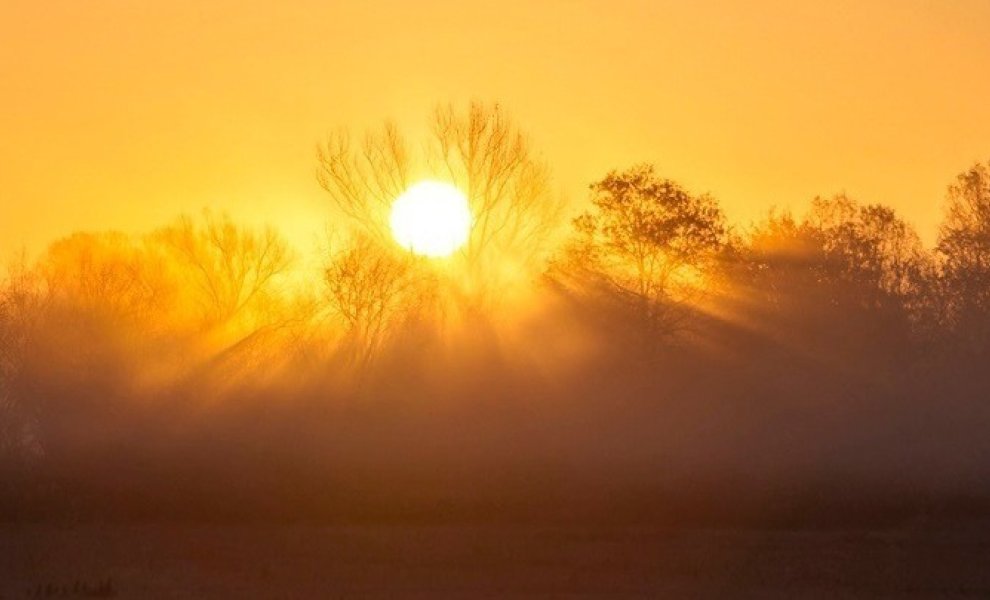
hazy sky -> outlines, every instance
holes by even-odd
[[[146,229],[205,206],[229,210],[235,217],[272,221],[302,243],[327,218],[327,205],[314,179],[314,147],[326,132],[343,124],[363,128],[389,117],[419,128],[437,101],[500,100],[521,123],[555,169],[559,185],[576,201],[583,201],[586,184],[609,169],[647,160],[694,190],[714,192],[732,218],[746,221],[773,205],[803,207],[811,196],[844,190],[862,200],[892,204],[931,241],[946,184],[972,162],[990,158],[990,0],[797,1],[521,0],[262,1],[258,0],[2,0],[0,8],[0,250],[31,246],[76,229]]]

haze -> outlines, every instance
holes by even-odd
[[[660,0],[318,1],[0,0],[0,597],[245,598],[475,598],[496,597],[911,598],[990,597],[990,151],[989,0],[670,2]]]

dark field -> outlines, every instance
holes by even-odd
[[[372,598],[583,597],[755,598],[990,598],[990,525],[983,523],[944,525],[919,524],[883,531],[630,530],[626,529],[442,526],[348,526],[344,527],[188,525],[4,525],[0,530],[0,598],[34,598],[39,589],[57,596],[63,586],[67,597],[83,597],[71,591],[110,580],[116,598]]]

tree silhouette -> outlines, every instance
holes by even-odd
[[[0,461],[9,460],[22,461],[38,454],[43,450],[38,435],[39,406],[33,396],[27,370],[27,362],[49,303],[49,296],[41,278],[27,266],[26,258],[22,255],[19,260],[10,266],[4,280],[0,281]]]
[[[744,237],[730,283],[736,302],[737,316],[753,330],[848,376],[852,370],[868,378],[894,377],[903,372],[904,366],[917,357],[924,319],[928,318],[928,284],[931,272],[930,261],[916,233],[887,206],[861,205],[842,194],[829,198],[815,198],[808,213],[800,220],[788,213],[769,215]]]
[[[38,387],[36,394],[46,396],[46,411],[55,414],[91,401],[97,403],[115,393],[124,393],[136,368],[140,369],[147,350],[154,347],[153,337],[167,336],[177,288],[167,274],[165,264],[141,238],[116,232],[102,233],[77,233],[54,242],[40,257],[34,269],[36,276],[44,279],[48,305],[38,324],[26,365]],[[90,390],[91,396],[76,391],[74,399],[69,392],[72,388]]]
[[[359,370],[366,368],[387,338],[407,319],[416,314],[429,302],[432,290],[428,275],[424,274],[415,258],[379,244],[366,236],[356,236],[335,252],[330,252],[324,272],[324,285],[326,300],[331,309],[345,324],[353,359]]]
[[[956,178],[956,182],[948,188],[945,216],[938,235],[937,250],[941,275],[941,288],[946,322],[970,350],[982,353],[990,349],[990,164],[976,164]]]
[[[151,321],[167,308],[174,292],[168,280],[163,276],[164,266],[142,242],[121,233],[77,233],[56,242],[50,246],[40,262],[41,271],[46,279],[50,290],[63,304],[88,313],[93,316],[127,320],[133,323]]]
[[[825,254],[827,271],[822,276],[836,277],[859,291],[858,301],[862,304],[894,313],[910,310],[923,290],[924,280],[930,266],[919,237],[891,208],[875,204],[862,206],[841,193],[829,199],[815,198],[806,221],[819,237]]]
[[[287,273],[293,263],[293,255],[284,239],[271,227],[255,230],[239,226],[227,215],[219,216],[206,212],[200,223],[186,215],[172,225],[157,232],[154,238],[166,248],[178,267],[178,276],[186,282],[205,327],[220,327],[248,313],[262,313],[276,295],[279,278]]]
[[[609,292],[634,308],[646,324],[649,335],[668,334],[677,331],[690,313],[688,303],[704,290],[726,236],[726,228],[723,215],[712,196],[691,194],[671,179],[660,178],[652,165],[642,164],[623,171],[612,171],[604,179],[590,185],[593,208],[574,219],[575,237],[567,251],[568,270],[593,283],[602,285]]]
[[[473,102],[463,113],[452,106],[440,106],[433,112],[429,135],[420,154],[413,154],[395,124],[387,123],[378,132],[369,132],[358,147],[346,131],[335,132],[318,149],[317,178],[335,206],[361,234],[383,244],[391,243],[387,224],[391,202],[417,178],[432,178],[450,181],[465,193],[472,213],[472,225],[468,243],[457,257],[464,270],[460,279],[475,299],[491,298],[509,277],[525,276],[537,269],[550,246],[561,208],[561,201],[552,193],[548,168],[533,152],[525,136],[499,106]]]
[[[524,263],[535,257],[541,257],[559,215],[560,202],[551,195],[549,167],[535,157],[525,136],[498,105],[487,106],[474,101],[463,114],[450,105],[437,107],[432,124],[433,149],[426,155],[433,172],[438,172],[465,191],[472,211],[473,223],[466,253],[471,264],[486,269],[506,259]]]
[[[380,131],[367,131],[359,148],[355,146],[349,131],[342,129],[328,136],[326,143],[317,147],[317,179],[322,188],[328,193],[335,208],[341,212],[361,235],[383,243],[389,241],[388,212],[391,204],[411,183],[413,161],[404,139],[394,123],[386,122]]]
[[[178,329],[190,328],[194,342],[184,353],[182,359],[200,384],[225,388],[251,376],[262,376],[257,365],[266,364],[273,367],[288,358],[293,339],[299,337],[299,328],[309,319],[310,308],[288,289],[287,281],[295,264],[295,255],[285,240],[273,227],[253,228],[236,223],[229,216],[206,212],[199,220],[184,215],[171,225],[154,233],[150,240],[171,263],[170,274],[181,292],[176,305]]]

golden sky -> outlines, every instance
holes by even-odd
[[[145,230],[202,207],[225,209],[238,218],[272,221],[301,243],[324,222],[328,208],[314,178],[314,147],[326,132],[342,125],[364,128],[389,117],[418,128],[436,101],[500,100],[523,125],[554,168],[560,188],[576,201],[584,200],[585,185],[612,168],[646,160],[694,190],[714,192],[732,218],[744,222],[773,205],[802,208],[810,197],[843,190],[864,201],[894,205],[932,241],[946,184],[973,161],[990,159],[990,0],[774,0],[671,2],[660,0],[344,1],[322,0],[3,0],[0,4],[0,250],[32,247],[75,229]]]

